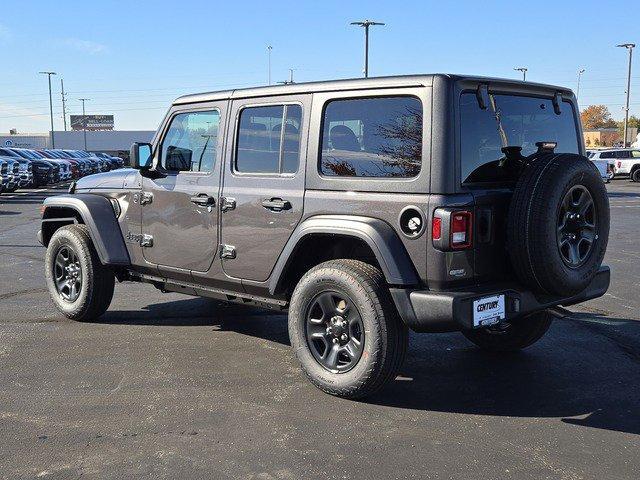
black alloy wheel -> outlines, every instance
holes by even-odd
[[[322,367],[331,372],[342,373],[351,370],[358,362],[362,355],[365,339],[364,327],[361,315],[351,299],[344,294],[333,291],[324,291],[315,297],[310,304],[306,317],[306,337],[308,346],[314,358]]]
[[[568,266],[572,268],[579,268],[589,257],[594,241],[597,237],[595,203],[587,188],[582,185],[575,185],[566,192],[559,209],[557,228],[558,247],[563,261]]]
[[[82,268],[78,257],[71,247],[65,245],[60,248],[57,253],[55,258],[54,273],[54,280],[57,292],[65,301],[72,303],[76,301],[80,294],[82,286]]]

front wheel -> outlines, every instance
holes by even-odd
[[[347,398],[357,398],[372,394],[396,376],[405,356],[408,342],[408,331],[398,315],[380,270],[363,262],[352,260],[332,260],[318,265],[304,275],[293,292],[289,312],[289,332],[292,345],[304,372],[311,382],[326,393]]]
[[[106,311],[111,301],[114,291],[115,277],[113,271],[106,267],[101,263],[87,229],[86,225],[68,225],[57,230],[52,237],[47,248],[45,260],[45,271],[47,286],[54,304],[62,314],[71,319],[79,321],[85,321],[97,318]]]
[[[505,352],[506,351],[515,351],[523,349],[533,344],[542,338],[549,328],[553,320],[553,316],[545,311],[540,311],[532,314],[526,317],[513,322],[504,322],[495,326],[472,330],[466,330],[462,332],[465,337],[473,343],[484,350]]]

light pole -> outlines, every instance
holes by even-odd
[[[351,25],[356,25],[364,28],[365,34],[365,42],[364,65],[364,77],[368,79],[368,67],[369,59],[368,61],[369,53],[369,27],[379,25],[385,25],[385,23],[372,21],[368,20],[361,21],[351,22]]]
[[[272,83],[271,70],[271,56],[272,48],[274,48],[270,45],[267,46],[268,54],[268,85],[271,85]]]
[[[623,147],[627,146],[628,119],[629,113],[630,91],[631,72],[632,62],[632,52],[635,44],[631,43],[622,44],[616,45],[618,47],[627,48],[629,53],[628,66],[627,88],[626,93],[625,118],[624,120]]]
[[[581,78],[582,74],[587,70],[583,68],[582,68],[578,70],[577,75],[577,82],[576,99],[579,99],[580,93],[580,88]]]
[[[57,72],[47,71],[42,71],[38,74],[44,74],[48,76],[49,97],[50,109],[51,134],[52,148],[55,148],[54,127],[53,118],[52,100],[51,77],[53,75],[57,75]]]
[[[83,124],[84,147],[85,152],[87,150],[87,146],[86,127],[86,123],[85,106],[85,102],[91,100],[88,98],[79,98],[81,99],[77,99],[82,102],[82,106]]]
[[[523,67],[515,67],[513,70],[522,72],[523,76],[523,81],[526,81],[526,76],[528,69],[529,68]]]
[[[285,85],[296,83],[294,81],[294,73],[293,73],[295,69],[290,68],[289,70],[290,74],[289,76],[289,80],[281,81],[277,83]]]
[[[61,79],[61,87],[62,107],[62,112],[64,129],[65,133],[67,131],[66,114],[66,95],[64,89],[64,85],[62,77]]]

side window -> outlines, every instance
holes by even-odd
[[[600,158],[614,158],[614,152],[601,152],[600,154]]]
[[[324,110],[319,171],[322,175],[329,176],[356,177],[389,177],[404,178],[417,176],[420,171],[422,162],[422,134],[423,114],[421,101],[415,97],[397,96],[371,98],[336,100],[328,102]]]
[[[272,174],[295,173],[298,169],[300,153],[300,134],[302,118],[302,108],[298,105],[280,105],[276,106],[252,107],[241,109],[239,124],[235,166],[236,171],[242,173],[267,173]]]
[[[215,163],[220,115],[217,110],[177,114],[173,119],[162,143],[161,165],[169,171],[211,172]]]
[[[631,153],[632,158],[640,158],[640,151],[636,150],[632,150]]]

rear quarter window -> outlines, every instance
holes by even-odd
[[[324,109],[319,170],[322,175],[333,177],[377,177],[405,178],[417,176],[421,170],[422,159],[423,110],[421,101],[417,98],[408,96],[380,97],[337,100],[329,101]]]

